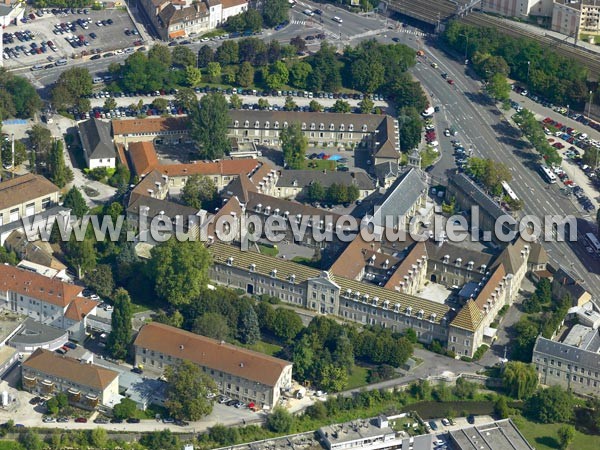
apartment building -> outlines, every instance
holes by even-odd
[[[190,125],[188,117],[160,117],[162,118],[126,119],[112,120],[112,135],[115,143],[127,145],[128,142],[151,142],[169,144],[175,144],[191,142],[190,133]]]
[[[55,278],[51,278],[26,270],[6,265],[0,265],[0,307],[22,315],[26,315],[39,322],[68,332],[70,339],[82,342],[85,338],[85,333],[88,317],[95,314],[99,302],[81,296],[83,287],[63,282]]]
[[[598,330],[580,325],[576,325],[562,342],[558,342],[539,336],[536,341],[533,351],[532,362],[535,366],[540,377],[540,383],[547,386],[558,385],[571,390],[578,394],[600,396],[600,336]]]
[[[600,34],[600,0],[581,0],[577,1],[567,0],[554,0],[554,4],[551,27],[552,30],[568,36],[575,37],[582,33],[594,35]]]
[[[370,195],[374,192],[376,187],[371,179],[366,173],[361,171],[345,172],[326,170],[321,171],[309,170],[283,170],[278,173],[278,177],[276,195],[281,198],[292,199],[301,198],[305,196],[310,185],[317,182],[325,189],[334,184],[346,186],[355,186],[359,191],[359,199],[363,199]]]
[[[31,355],[21,366],[21,381],[23,389],[29,392],[49,397],[63,392],[68,396],[69,403],[85,409],[93,410],[100,406],[112,407],[120,401],[118,380],[119,376],[118,372],[81,361],[44,349],[38,348]]]
[[[168,366],[176,364],[183,360],[190,361],[198,365],[204,373],[215,380],[220,393],[248,403],[254,403],[258,406],[272,408],[277,405],[282,390],[292,386],[292,363],[260,353],[249,350],[159,323],[152,322],[143,326],[134,342],[135,364],[144,368],[145,371],[160,373]]]
[[[481,8],[484,12],[488,12],[509,17],[526,18],[529,16],[550,17],[552,16],[553,6],[553,0],[485,0],[481,2]]]

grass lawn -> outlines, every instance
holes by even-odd
[[[254,344],[246,346],[244,346],[252,350],[272,356],[276,355],[282,348],[281,346],[263,341],[259,341]]]
[[[363,386],[368,384],[368,379],[369,369],[361,366],[355,365],[350,376],[349,375],[348,385],[345,389],[351,389]]]
[[[0,440],[0,450],[22,450],[23,448],[18,442],[14,441],[4,440]]]
[[[336,170],[337,163],[335,161],[318,159],[312,160],[305,160],[304,163],[305,169],[320,170]]]
[[[262,254],[274,257],[278,255],[278,250],[276,247],[272,247],[261,244],[258,244],[259,249],[261,254]]]
[[[538,450],[554,450],[559,449],[559,444],[557,434],[557,430],[563,424],[541,424],[532,422],[521,416],[513,418],[515,423],[528,442]],[[576,431],[574,440],[569,447],[570,449],[585,450],[595,450],[599,448],[599,436],[589,435]]]

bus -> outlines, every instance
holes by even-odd
[[[590,246],[598,253],[600,253],[600,242],[596,236],[592,233],[586,233],[586,238]]]
[[[547,182],[552,184],[557,182],[557,178],[555,174],[554,174],[550,168],[545,165],[541,164],[543,165],[540,165],[540,170],[542,175]]]
[[[517,196],[509,185],[506,181],[502,181],[501,184],[503,189],[508,197],[515,202],[518,202],[519,200],[518,196]]]

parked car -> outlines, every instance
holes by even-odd
[[[128,418],[127,421],[127,423],[135,424],[140,423],[140,419],[138,418]]]
[[[113,424],[118,424],[123,423],[123,419],[115,418],[114,418],[110,420],[110,423]]]
[[[472,414],[471,414],[467,416],[467,422],[470,424],[474,424],[475,422],[475,416]]]
[[[78,423],[87,423],[87,418],[81,417],[79,417],[75,419],[75,422]]]

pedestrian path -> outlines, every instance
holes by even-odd
[[[306,21],[304,20],[295,20],[295,19],[290,21],[291,23],[291,24],[304,26],[306,23]]]

